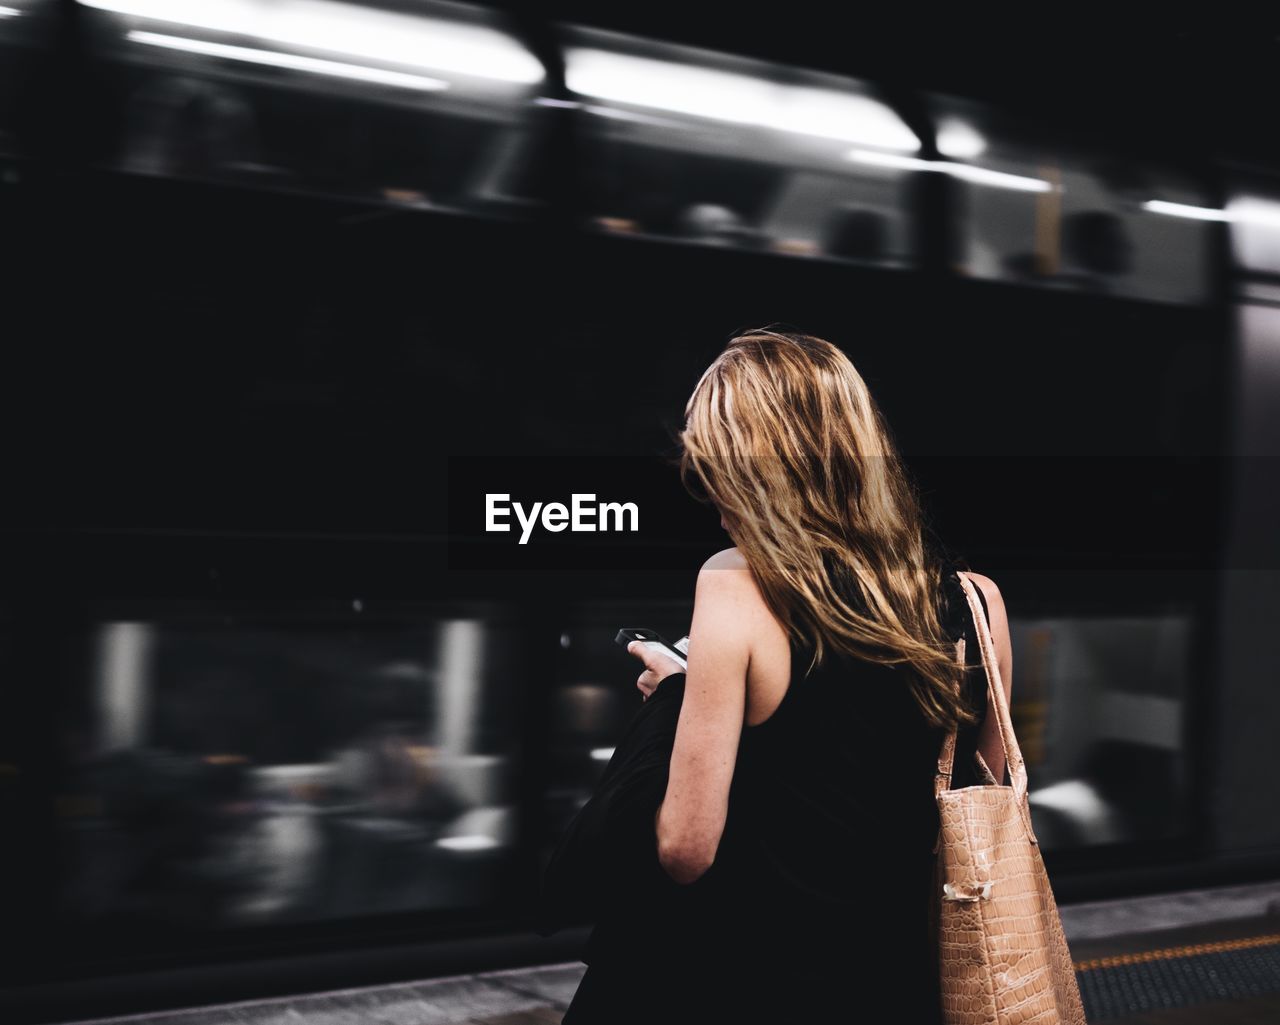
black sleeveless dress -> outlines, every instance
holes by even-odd
[[[890,1007],[895,1020],[925,1025],[940,1021],[936,960],[928,929],[938,817],[933,787],[943,731],[926,723],[900,670],[835,655],[807,675],[811,651],[793,642],[791,684],[769,719],[742,730],[725,828],[713,866],[686,891],[689,900],[678,921],[659,923],[633,965],[592,965],[584,982],[596,991],[579,993],[565,1021],[587,1021],[586,1006],[626,1005],[642,1020],[722,1022],[883,1021],[877,1008]],[[948,564],[940,606],[951,637],[966,636],[968,698],[982,720],[986,707],[985,681],[972,621],[952,563]],[[979,728],[960,729],[952,786],[979,783],[973,758]]]

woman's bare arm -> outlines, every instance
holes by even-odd
[[[660,863],[675,881],[687,884],[696,881],[713,863],[727,818],[729,793],[746,711],[746,685],[752,630],[763,603],[753,577],[735,548],[710,558],[698,574],[689,644],[689,655],[682,706],[673,745],[667,790],[656,819]]]

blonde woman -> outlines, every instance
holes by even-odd
[[[634,923],[644,942],[630,965],[594,961],[564,1021],[746,1021],[895,1020],[918,1025],[939,1021],[937,971],[929,930],[933,850],[938,824],[933,785],[942,737],[953,723],[960,727],[954,786],[979,781],[975,751],[996,779],[1003,779],[1004,758],[994,720],[988,721],[973,627],[956,576],[962,563],[933,549],[919,503],[876,404],[850,359],[833,344],[813,336],[759,328],[734,337],[701,377],[688,402],[681,441],[681,473],[691,492],[715,505],[734,545],[708,559],[697,576],[687,668],[634,646],[645,667],[636,684],[646,696],[671,676],[686,675],[666,790],[654,822],[660,866],[690,895],[679,921]],[[1008,626],[1000,593],[990,578],[970,572],[985,605],[1006,687],[1012,680]],[[968,632],[969,667],[957,663],[955,641]]]

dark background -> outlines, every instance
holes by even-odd
[[[1271,280],[1230,263],[1225,227],[1216,230],[1208,301],[1183,306],[952,276],[941,192],[921,190],[917,265],[906,271],[590,234],[577,229],[578,197],[591,185],[574,132],[556,121],[527,181],[547,202],[523,221],[393,209],[344,196],[120,173],[101,160],[120,130],[121,72],[85,55],[76,6],[67,3],[55,45],[12,91],[20,177],[0,190],[5,267],[3,414],[5,493],[0,608],[5,766],[7,905],[23,948],[5,975],[16,1007],[50,1009],[55,984],[86,1013],[163,1002],[158,975],[185,996],[280,989],[323,970],[357,981],[570,957],[573,937],[554,948],[528,936],[528,899],[554,826],[543,795],[557,777],[557,695],[602,667],[629,699],[632,664],[610,645],[620,615],[680,636],[700,563],[728,543],[713,511],[683,493],[667,460],[691,386],[734,332],[775,323],[829,338],[849,354],[883,407],[940,540],[998,583],[1020,618],[1186,615],[1192,624],[1184,758],[1188,788],[1175,832],[1140,843],[1049,854],[1061,900],[1260,877],[1280,868],[1280,837],[1265,829],[1265,757],[1238,738],[1267,723],[1266,660],[1221,670],[1233,627],[1219,588],[1223,572],[1280,569],[1276,546],[1230,547],[1231,481],[1269,479],[1270,456],[1240,461],[1235,313],[1244,283]],[[470,908],[377,913],[243,930],[162,929],[144,920],[80,931],[53,914],[65,876],[54,852],[67,779],[60,753],[68,723],[83,722],[92,630],[105,621],[152,621],[175,631],[375,636],[407,649],[419,623],[476,611],[502,621],[514,696],[498,721],[519,762],[520,839],[487,900]],[[1192,175],[1221,200],[1231,182],[1271,180],[1280,163],[1272,110],[1280,89],[1280,32],[1266,23],[1126,25],[1076,9],[1045,25],[934,22],[892,27],[816,4],[695,10],[674,5],[493,4],[533,46],[549,46],[551,24],[570,21],[869,80],[907,118],[925,119],[924,92],[966,96],[1126,162],[1164,161]],[[641,503],[643,536],[625,540],[476,534],[468,493],[592,490],[598,481]],[[264,699],[267,716],[332,727],[347,706]],[[291,128],[325,160],[312,117]],[[1256,637],[1265,633],[1272,606],[1258,602]]]

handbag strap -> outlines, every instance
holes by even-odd
[[[989,708],[996,716],[1007,766],[1016,801],[1024,810],[1030,833],[1029,814],[1025,810],[1027,787],[1027,773],[1021,752],[1014,732],[997,661],[994,644],[986,618],[981,609],[974,584],[964,575],[957,575],[966,597],[974,623],[986,678]],[[953,725],[948,731],[939,757],[937,775],[935,779],[935,795],[939,794],[950,787],[958,727]],[[965,638],[961,637],[957,642],[957,658],[964,665]]]

